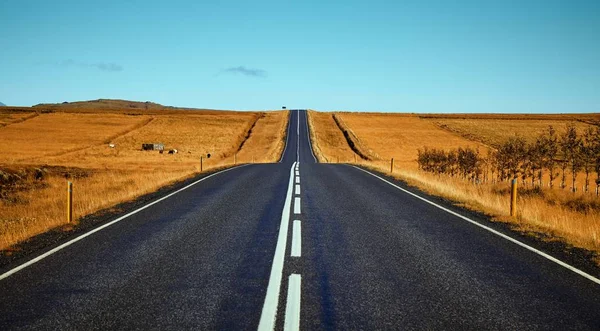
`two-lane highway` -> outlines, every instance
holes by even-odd
[[[241,166],[211,176],[79,240],[16,272],[11,272],[16,265],[0,272],[0,329],[200,329],[204,330],[339,329],[371,330],[376,329],[484,329],[597,330],[600,326],[600,285],[592,274],[587,278],[531,249],[520,245],[487,228],[485,219],[475,219],[459,209],[440,202],[433,204],[418,198],[427,196],[394,182],[388,182],[362,169],[347,165],[317,163],[310,144],[306,111],[293,111],[290,117],[286,147],[280,163]]]

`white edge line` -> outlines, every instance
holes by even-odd
[[[295,197],[294,204],[294,214],[301,214],[301,198],[299,197]]]
[[[299,220],[294,220],[293,222],[292,233],[292,237],[291,256],[294,257],[301,257],[301,221]]]
[[[289,277],[288,290],[287,301],[286,306],[284,328],[285,331],[296,331],[300,330],[300,323],[301,301],[301,274],[291,274]]]
[[[274,329],[278,305],[285,254],[290,215],[290,208],[292,195],[293,181],[293,172],[295,161],[290,170],[290,179],[282,213],[278,237],[266,294],[261,314],[258,330],[263,331],[271,331]]]
[[[597,278],[556,258],[548,254],[530,246],[524,243],[489,227],[479,223],[455,212],[437,204],[398,186],[368,171],[355,166],[351,166],[377,178],[402,191],[421,200],[438,208],[477,226],[486,230],[522,247],[543,257],[590,280],[595,283],[600,285],[600,279]]]
[[[249,164],[244,164],[231,168],[225,169],[202,178],[180,189],[141,207],[110,222],[96,228],[54,248],[41,255],[38,256],[0,275],[0,280],[8,277],[15,273],[28,267],[61,250],[93,234],[143,210],[168,198],[201,182],[209,178],[237,168],[246,166]]]
[[[286,136],[285,146],[278,163],[281,163],[285,155],[285,153],[287,149],[289,137],[289,133],[291,126],[291,117],[293,116],[291,112],[291,110],[289,110],[290,112],[289,120],[288,121],[288,125],[287,129]]]
[[[309,144],[311,153],[315,161],[315,163],[318,163],[318,161],[315,155],[314,154],[311,141],[310,138],[309,126],[308,119],[308,110],[305,110],[306,125],[307,133],[307,137]]]

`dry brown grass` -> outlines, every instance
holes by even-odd
[[[19,123],[26,120],[34,117],[38,115],[37,113],[33,112],[0,112],[0,127],[16,123]]]
[[[527,142],[532,143],[541,134],[548,129],[550,125],[554,127],[559,135],[564,133],[567,124],[572,123],[581,134],[590,124],[568,118],[563,119],[550,117],[549,119],[505,119],[468,118],[462,119],[431,119],[431,121],[441,128],[457,134],[471,140],[478,141],[491,146],[497,147],[511,137],[518,136],[525,138]]]
[[[285,138],[288,121],[289,111],[276,111],[267,113],[260,117],[253,128],[250,137],[245,142],[242,148],[238,153],[237,158],[239,162],[265,163],[276,162],[280,157],[285,145]]]
[[[457,178],[438,176],[418,171],[416,161],[417,149],[425,146],[446,149],[469,146],[479,147],[483,154],[488,147],[481,142],[490,139],[502,139],[500,135],[514,135],[516,131],[510,132],[507,128],[515,127],[519,130],[528,123],[542,127],[564,118],[539,119],[539,114],[534,122],[523,118],[523,114],[514,119],[519,124],[501,126],[506,132],[500,134],[494,133],[496,129],[489,121],[498,121],[490,114],[480,119],[466,118],[451,118],[443,117],[442,121],[452,121],[453,125],[466,129],[470,127],[485,138],[478,141],[468,140],[469,133],[458,134],[441,128],[433,122],[441,119],[405,114],[384,114],[340,113],[345,123],[356,135],[361,142],[380,156],[380,160],[369,161],[359,160],[359,164],[375,169],[384,173],[390,173],[390,157],[395,158],[394,176],[429,193],[447,198],[468,208],[489,214],[496,220],[513,224],[522,231],[544,233],[555,239],[562,240],[574,246],[600,252],[600,215],[595,211],[574,210],[568,203],[573,201],[573,196],[568,193],[557,190],[543,190],[544,194],[521,194],[519,201],[518,218],[510,218],[509,213],[508,183],[475,185]],[[328,145],[331,141],[314,134],[313,142],[323,153],[325,158],[331,158],[328,152],[336,150]],[[575,199],[595,199],[595,198],[578,194]],[[583,119],[592,123],[594,117],[586,115]],[[353,163],[353,156],[340,161]],[[317,118],[318,113],[310,111],[309,116]],[[330,129],[323,128],[320,130],[333,130],[334,126],[329,123]],[[578,120],[569,116],[565,121]],[[477,121],[488,121],[485,125]],[[511,121],[502,117],[501,121]],[[322,120],[322,126],[328,125]],[[480,123],[473,126],[473,122]],[[534,135],[526,130],[529,135]]]
[[[376,156],[376,160],[389,160],[394,157],[395,164],[408,169],[416,169],[417,150],[426,146],[433,148],[447,149],[460,146],[467,147],[479,148],[481,153],[486,154],[488,147],[480,143],[474,142],[452,133],[441,130],[431,122],[409,114],[383,114],[339,113],[338,115],[354,133],[363,145],[368,146]]]
[[[347,160],[354,159],[354,153],[349,147],[345,137],[337,127],[333,119],[332,113],[318,112],[310,110],[308,112],[308,117],[311,140],[313,144],[313,148],[316,156],[320,162],[328,163],[329,162],[337,162],[337,160]]]
[[[49,169],[41,181],[26,177],[13,189],[15,185],[2,187],[5,199],[0,199],[0,249],[4,249],[41,232],[65,224],[66,181],[64,175],[70,175],[75,187],[74,202],[74,212],[76,220],[83,216],[154,191],[161,187],[197,174],[200,170],[200,156],[204,157],[203,170],[208,171],[218,168],[233,165],[234,155],[238,154],[237,163],[251,162],[254,155],[256,162],[276,162],[283,149],[288,112],[197,112],[189,111],[144,115],[130,115],[113,112],[92,112],[86,108],[85,113],[69,112],[44,113],[22,122],[0,127],[0,169],[9,169],[15,173],[28,169],[45,167]],[[141,151],[141,143],[163,142],[166,149],[176,148],[177,154],[159,153],[155,151]],[[109,148],[108,143],[116,144],[115,148]],[[252,131],[248,139],[248,131],[252,126]],[[206,158],[207,153],[211,154],[210,159]]]
[[[4,143],[0,144],[0,163],[16,163],[31,162],[38,158],[61,154],[87,147],[102,144],[111,137],[135,127],[140,123],[146,121],[148,117],[131,116],[110,114],[76,114],[51,113],[40,115],[25,121],[7,126],[0,129],[0,140]]]

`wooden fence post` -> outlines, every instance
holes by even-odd
[[[516,207],[517,201],[517,179],[513,179],[511,183],[511,194],[510,213],[511,217],[515,217],[516,215],[517,205]]]
[[[200,172],[204,171],[203,170],[203,156],[201,156],[200,159]]]
[[[69,181],[67,183],[68,188],[67,191],[67,222],[71,224],[73,217],[73,183]]]
[[[390,173],[393,173],[394,163],[394,158],[391,158],[391,162]]]

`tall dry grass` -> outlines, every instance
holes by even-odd
[[[256,154],[255,162],[277,162],[283,149],[288,112],[277,111],[264,113],[234,112],[200,114],[190,113],[143,116],[132,116],[123,114],[75,113],[59,113],[43,114],[24,122],[0,128],[0,135],[8,145],[14,147],[16,156],[0,152],[0,169],[13,169],[50,168],[42,181],[33,183],[33,178],[24,178],[18,189],[8,192],[9,199],[0,199],[0,251],[32,236],[65,224],[66,185],[65,174],[86,174],[69,179],[74,182],[74,214],[77,221],[81,217],[152,192],[162,187],[198,174],[200,170],[200,157],[203,156],[203,172],[234,165],[234,155],[238,154],[237,163],[252,162],[252,156]],[[178,154],[161,154],[155,151],[141,151],[141,144],[148,142],[163,142],[166,148],[178,148]],[[115,144],[115,149],[108,146],[108,141]]]
[[[562,240],[574,246],[600,252],[600,216],[596,210],[578,211],[567,204],[569,200],[565,195],[569,193],[556,190],[546,191],[546,195],[532,194],[520,194],[517,219],[509,216],[510,201],[508,183],[488,184],[475,185],[467,181],[443,175],[435,175],[418,170],[416,159],[417,149],[426,146],[444,149],[469,146],[484,150],[489,148],[479,142],[466,139],[466,135],[455,134],[439,127],[429,119],[422,119],[417,116],[406,114],[358,114],[340,113],[345,123],[362,143],[375,151],[382,159],[370,161],[358,159],[357,164],[388,174],[390,173],[391,157],[395,159],[393,176],[434,195],[444,197],[468,208],[491,215],[496,220],[513,224],[518,229],[525,232],[542,233],[556,240]],[[314,146],[323,154],[322,159],[335,158],[328,152],[336,150],[330,145],[331,140],[325,139],[317,133],[311,132]],[[320,130],[331,130],[335,125],[325,121],[315,112],[309,112],[312,122],[319,123],[316,127]],[[354,163],[354,156],[348,156],[339,162]],[[579,199],[595,199],[580,194]],[[549,196],[553,196],[553,202],[549,201]],[[331,129],[325,129],[328,124]],[[478,132],[487,132],[483,129]]]

